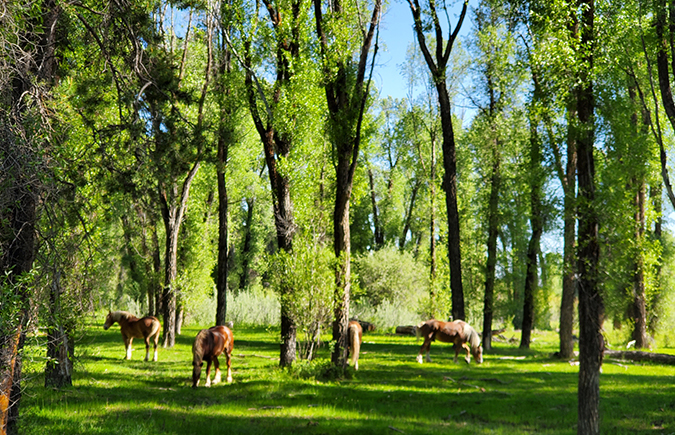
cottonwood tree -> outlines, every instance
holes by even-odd
[[[373,61],[368,74],[368,59],[374,43],[373,60],[377,53],[376,31],[379,27],[382,4],[381,0],[374,0],[371,11],[367,16],[361,9],[365,5],[345,3],[341,0],[325,2],[314,0],[314,12],[316,23],[316,32],[319,43],[325,93],[328,110],[328,129],[335,156],[336,188],[333,221],[334,252],[339,261],[336,270],[336,289],[334,301],[333,347],[330,359],[334,365],[345,367],[347,363],[348,342],[347,329],[349,318],[351,275],[350,200],[361,141],[361,132],[369,91]]]
[[[459,213],[457,203],[457,171],[456,144],[452,121],[452,108],[446,80],[448,63],[452,49],[461,28],[468,9],[468,0],[464,1],[455,29],[449,19],[450,13],[445,3],[439,8],[434,0],[430,0],[427,4],[421,5],[419,0],[407,0],[413,17],[416,36],[419,46],[433,79],[437,91],[443,135],[442,141],[444,177],[442,186],[446,194],[446,208],[448,223],[448,258],[450,266],[450,284],[452,292],[452,318],[457,319],[465,319],[464,293],[462,280]],[[439,12],[446,14],[448,18],[448,28],[450,33],[446,40],[443,34],[443,27],[439,18]],[[428,30],[433,31],[432,41],[435,45],[434,55],[430,50],[427,42]]]
[[[505,162],[513,160],[511,156],[519,154],[516,150],[519,142],[517,135],[509,133],[518,131],[519,124],[516,98],[514,92],[519,88],[523,73],[515,65],[515,41],[512,35],[515,29],[515,22],[509,19],[503,6],[490,1],[482,1],[474,12],[475,33],[472,44],[475,50],[476,92],[472,92],[471,100],[479,112],[472,124],[472,129],[480,167],[487,168],[483,176],[484,184],[489,192],[485,209],[486,215],[483,219],[487,224],[486,260],[485,267],[485,288],[483,308],[483,345],[486,350],[491,349],[497,257],[497,243],[501,225],[500,199],[503,195],[503,175]]]
[[[254,126],[262,144],[271,188],[277,248],[291,253],[294,236],[297,230],[291,193],[291,154],[299,137],[299,126],[304,120],[300,113],[312,113],[311,100],[300,101],[299,95],[311,88],[308,81],[304,81],[309,75],[307,59],[306,32],[308,28],[308,11],[311,4],[308,0],[293,0],[289,3],[266,0],[261,4],[251,5],[249,26],[241,31],[243,43],[242,63],[246,73],[245,82],[248,104]],[[280,367],[290,366],[295,360],[297,328],[288,304],[292,301],[293,288],[284,285],[279,290],[281,297],[281,334]],[[257,72],[259,62],[269,62],[272,71],[266,71],[272,79],[268,83],[263,75]],[[261,5],[265,11],[257,10]]]
[[[579,44],[576,53],[577,59],[576,72],[579,85],[576,89],[577,139],[578,217],[578,242],[577,267],[578,275],[580,339],[579,344],[580,353],[579,358],[580,364],[578,386],[578,434],[599,434],[599,375],[603,358],[604,342],[601,334],[603,306],[598,267],[600,251],[599,246],[599,220],[596,202],[595,161],[593,153],[595,148],[595,97],[593,84],[594,60],[596,44],[595,13],[595,0],[582,0],[580,4],[579,31]]]

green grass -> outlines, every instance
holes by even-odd
[[[117,326],[106,332],[98,325],[88,328],[76,347],[77,359],[73,387],[60,391],[43,388],[42,359],[30,346],[21,409],[21,434],[144,434],[354,434],[572,434],[576,433],[576,388],[578,367],[548,357],[557,347],[556,334],[536,332],[532,349],[524,352],[511,345],[497,343],[482,365],[453,364],[450,346],[435,342],[431,348],[432,363],[419,364],[414,361],[421,343],[414,338],[371,333],[365,335],[359,371],[346,381],[322,382],[301,375],[315,369],[299,364],[291,372],[278,369],[278,330],[261,328],[236,328],[232,384],[221,383],[210,388],[191,389],[191,343],[199,327],[186,327],[172,350],[160,349],[158,363],[144,362],[144,343],[135,341],[132,361],[125,361],[123,343]],[[675,367],[606,360],[601,375],[601,431],[610,434],[675,434]],[[323,363],[330,357],[324,346],[318,356]]]

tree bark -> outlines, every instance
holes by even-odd
[[[373,173],[371,168],[369,168],[368,172],[370,191],[371,200],[373,212],[374,240],[374,246],[375,250],[380,249],[384,244],[384,233],[380,223],[375,190]]]
[[[579,435],[590,435],[599,434],[599,376],[603,356],[604,344],[601,332],[602,325],[603,303],[599,285],[598,266],[599,261],[598,218],[595,200],[595,187],[594,146],[595,133],[594,120],[594,94],[591,74],[593,70],[594,26],[594,0],[581,0],[581,8],[579,66],[578,76],[580,85],[577,101],[577,110],[579,126],[578,147],[578,219],[578,272],[580,339],[580,363],[578,387],[578,422],[577,431]]]
[[[3,308],[0,335],[0,434],[17,434],[21,394],[22,353],[30,314],[29,284],[20,280],[28,277],[33,268],[36,251],[39,214],[38,204],[43,187],[41,177],[45,168],[42,158],[43,138],[32,137],[26,127],[27,119],[26,94],[31,93],[37,102],[48,99],[44,89],[50,89],[57,64],[55,34],[60,9],[54,0],[44,0],[37,6],[42,13],[40,17],[27,18],[29,25],[20,29],[11,29],[18,42],[17,53],[3,50],[4,57],[3,74],[7,74],[9,87],[0,88],[0,98],[9,105],[8,110],[0,111],[0,234],[0,284],[3,288],[3,298],[15,299]],[[9,3],[5,9],[5,14],[20,14],[24,12]],[[30,128],[43,130],[44,134],[49,134],[50,128],[34,124]]]
[[[501,184],[500,155],[499,157],[498,143],[494,143],[493,160],[490,187],[490,195],[488,209],[488,228],[487,251],[486,272],[483,317],[483,348],[487,351],[491,349],[492,335],[493,306],[496,267],[497,257],[497,245],[499,217],[498,204],[499,206],[499,193]]]
[[[172,182],[169,186],[159,183],[159,196],[166,236],[165,243],[165,267],[163,297],[163,337],[163,347],[172,348],[175,344],[177,328],[176,318],[177,312],[177,291],[176,287],[177,267],[178,237],[187,206],[191,184],[200,166],[199,160],[193,164],[183,183],[179,194],[177,182]]]
[[[670,70],[668,58],[669,53],[675,56],[675,50],[672,31],[675,25],[675,14],[673,8],[672,0],[669,0],[667,5],[666,0],[657,0],[655,3],[656,12],[655,23],[658,47],[657,52],[657,66],[660,92],[666,115],[674,129],[675,127],[675,104],[670,83]],[[661,172],[667,195],[673,207],[675,207],[675,195],[669,177],[667,166],[667,157],[665,148],[662,140],[658,140],[660,150]]]
[[[255,198],[246,198],[247,208],[247,212],[246,223],[244,229],[245,233],[244,240],[244,244],[241,255],[242,259],[242,270],[240,278],[239,289],[242,290],[247,288],[249,284],[250,265],[253,233],[252,232],[253,225],[254,207],[256,202]]]
[[[47,361],[45,371],[45,387],[61,388],[72,385],[72,377],[74,350],[74,343],[67,331],[61,319],[61,305],[60,301],[62,291],[60,283],[60,271],[55,269],[50,293],[50,305],[51,313],[47,336]]]
[[[635,236],[638,243],[634,268],[632,287],[632,315],[634,323],[632,334],[632,339],[635,340],[635,348],[638,349],[649,347],[647,340],[647,323],[644,263],[642,242],[644,238],[645,226],[645,216],[646,186],[643,179],[639,184],[634,200],[635,212]]]
[[[530,214],[531,236],[528,246],[524,296],[522,331],[520,348],[530,349],[531,333],[534,327],[534,295],[539,283],[538,274],[538,259],[540,252],[540,242],[544,227],[544,217],[542,208],[543,188],[545,177],[542,165],[543,161],[542,146],[538,131],[539,119],[534,111],[530,116],[530,156],[529,169],[530,177],[529,181],[530,189]],[[537,74],[533,74],[534,89],[532,107],[535,112],[541,101],[542,93]]]
[[[217,266],[216,289],[217,294],[216,325],[224,325],[227,318],[227,303],[228,283],[229,261],[229,252],[228,239],[229,235],[228,222],[228,193],[225,175],[230,141],[233,133],[227,125],[225,119],[221,116],[219,133],[217,145],[217,169],[218,201],[219,207],[218,211],[219,223],[218,253]],[[231,115],[223,112],[221,107],[221,115]]]
[[[414,20],[415,31],[420,48],[434,81],[439,102],[443,141],[442,142],[444,174],[443,187],[446,194],[446,207],[448,222],[448,256],[450,268],[450,284],[452,296],[452,318],[456,320],[465,318],[465,306],[462,282],[461,268],[460,225],[457,201],[456,160],[456,147],[452,119],[450,99],[446,83],[446,69],[450,53],[462,24],[468,8],[468,0],[464,1],[458,24],[447,39],[447,43],[444,47],[443,31],[439,21],[434,2],[429,3],[429,13],[433,22],[436,39],[435,60],[427,46],[424,30],[426,25],[422,18],[422,11],[418,0],[407,0]]]
[[[576,200],[575,196],[576,184],[577,150],[577,142],[575,128],[577,113],[575,102],[571,102],[568,106],[567,159],[565,175],[561,177],[564,193],[564,222],[563,237],[564,241],[563,254],[563,263],[562,292],[560,314],[560,326],[559,331],[560,345],[559,356],[563,359],[571,359],[574,355],[574,341],[573,337],[574,315],[574,306],[576,290],[576,243],[575,239],[576,233]]]

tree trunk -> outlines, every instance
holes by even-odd
[[[367,31],[363,31],[358,64],[355,72],[350,72],[352,59],[339,58],[335,61],[330,53],[329,39],[326,33],[321,0],[314,0],[316,26],[326,82],[324,86],[329,115],[331,138],[337,154],[335,206],[333,216],[334,244],[334,252],[338,261],[336,265],[336,287],[334,297],[333,347],[331,357],[332,364],[343,369],[347,366],[348,343],[347,326],[348,328],[351,282],[350,203],[354,175],[358,157],[362,122],[369,90],[370,78],[365,79],[368,57],[375,34],[375,30],[379,23],[382,4],[380,0],[375,1],[370,21],[367,25]],[[342,20],[344,11],[340,2],[329,3],[330,13]],[[378,47],[375,41],[373,60],[376,56]],[[352,73],[353,83],[348,83]]]
[[[384,233],[381,225],[379,221],[379,216],[376,198],[373,173],[371,168],[369,168],[368,173],[370,189],[370,193],[373,212],[374,240],[374,246],[375,250],[380,249],[384,244]]]
[[[568,105],[567,159],[567,163],[565,175],[562,181],[564,192],[564,225],[563,236],[564,240],[562,290],[559,333],[560,343],[559,357],[563,359],[571,359],[574,355],[574,341],[573,337],[574,315],[574,305],[576,290],[576,263],[575,258],[576,244],[575,240],[576,230],[576,201],[575,197],[576,183],[577,149],[577,143],[574,125],[577,115],[575,103]]]
[[[443,183],[443,188],[446,194],[446,207],[448,222],[448,256],[450,268],[450,284],[452,295],[452,317],[456,320],[465,318],[465,310],[461,271],[460,226],[457,202],[456,167],[456,150],[450,101],[446,83],[446,72],[449,56],[462,24],[468,8],[468,0],[464,1],[457,25],[445,42],[443,37],[436,37],[435,60],[427,46],[425,34],[426,23],[422,18],[422,10],[418,0],[407,0],[413,16],[415,31],[419,45],[435,84],[440,107],[440,112],[442,135],[443,164],[445,172]],[[442,35],[443,31],[436,10],[435,2],[430,2],[428,12],[434,25],[436,35]]]
[[[465,320],[465,306],[461,271],[460,225],[457,198],[456,163],[456,149],[449,96],[446,86],[445,81],[436,83],[439,98],[443,139],[442,146],[443,152],[444,172],[443,186],[446,196],[446,208],[448,223],[448,239],[447,244],[450,269],[450,284],[452,296],[452,320]]]
[[[412,216],[413,211],[418,191],[421,185],[420,180],[415,180],[412,188],[411,197],[409,205],[407,212],[404,226],[401,238],[399,242],[399,249],[402,250],[405,248],[405,244],[408,232],[410,231]]]
[[[240,278],[239,289],[242,290],[247,288],[249,284],[250,264],[252,253],[251,251],[252,247],[252,235],[254,210],[255,202],[256,202],[255,198],[246,198],[247,208],[247,212],[246,223],[244,229],[245,233],[244,240],[244,244],[241,256],[242,258],[242,270]]]
[[[176,317],[177,313],[177,290],[176,286],[178,253],[178,238],[184,215],[187,209],[187,205],[191,184],[200,166],[199,160],[193,164],[183,183],[180,193],[176,181],[171,184],[168,190],[161,182],[159,186],[159,195],[166,235],[165,244],[165,274],[163,294],[163,317],[164,323],[163,333],[164,337],[163,346],[171,349],[175,344],[177,329]]]
[[[7,30],[15,32],[22,58],[5,59],[8,86],[0,89],[0,98],[10,104],[10,110],[0,112],[0,228],[0,285],[3,295],[14,302],[3,306],[3,317],[7,322],[0,322],[0,435],[17,434],[21,392],[22,355],[29,318],[30,302],[28,284],[19,280],[32,272],[36,252],[37,238],[36,228],[39,220],[38,205],[42,189],[41,179],[44,163],[40,161],[42,152],[42,138],[32,136],[24,126],[26,119],[25,95],[34,91],[33,96],[37,100],[47,99],[40,89],[31,82],[41,80],[45,83],[51,83],[56,65],[55,48],[55,30],[60,10],[53,0],[45,0],[38,6],[42,11],[41,21],[29,23],[25,28]],[[11,4],[6,4],[5,13],[18,13]],[[31,125],[47,134],[50,130],[39,125]]]
[[[644,238],[645,226],[645,216],[646,186],[643,180],[639,185],[638,190],[635,196],[635,236],[638,243],[634,268],[634,273],[632,287],[632,315],[634,323],[634,327],[632,333],[632,339],[635,340],[635,348],[638,349],[649,347],[647,340],[647,324],[644,261],[642,250],[643,249],[642,242]]]
[[[159,240],[157,233],[157,227],[156,222],[153,222],[152,231],[152,243],[153,275],[153,290],[155,302],[155,309],[153,314],[156,318],[160,316],[164,313],[163,294],[163,286],[161,282],[162,270],[161,258]]]
[[[175,289],[177,274],[177,236],[179,231],[174,222],[174,217],[164,220],[166,233],[165,248],[165,268],[163,298],[163,348],[171,348],[175,345],[176,319],[176,287]],[[175,214],[175,208],[171,215]]]
[[[74,342],[71,338],[61,320],[62,318],[60,299],[62,290],[60,284],[60,271],[54,269],[54,274],[52,284],[50,291],[50,307],[51,311],[50,322],[47,335],[47,362],[45,370],[45,387],[51,387],[59,389],[63,387],[72,385],[72,370],[73,368],[72,359],[74,355]]]
[[[498,143],[494,143],[495,147],[493,150],[493,161],[490,188],[490,194],[488,210],[488,230],[487,251],[486,272],[483,317],[483,348],[487,351],[491,349],[492,335],[493,306],[496,267],[497,257],[497,243],[499,218],[498,217],[499,194],[501,183],[500,158],[498,148]]]
[[[675,25],[675,14],[671,0],[666,5],[666,0],[657,0],[655,3],[656,12],[655,23],[658,47],[657,54],[657,66],[660,92],[666,115],[674,129],[675,127],[675,104],[670,83],[670,70],[668,58],[668,54],[674,54],[673,37],[672,30]],[[662,140],[659,140],[661,168],[661,172],[666,192],[672,206],[675,207],[675,197],[669,177],[667,167],[667,157],[665,148]]]
[[[580,91],[577,98],[577,111],[579,124],[578,149],[578,185],[579,191],[578,212],[578,271],[580,340],[579,345],[580,353],[579,357],[580,363],[578,389],[578,424],[577,431],[579,435],[593,435],[599,433],[599,375],[603,357],[604,343],[601,333],[603,309],[603,303],[599,285],[598,266],[599,258],[598,219],[595,201],[594,132],[594,92],[590,75],[593,70],[594,24],[594,0],[582,0],[581,5],[581,47],[585,48],[579,52],[581,65],[579,71]]]
[[[529,349],[531,340],[531,333],[534,327],[534,298],[535,292],[538,287],[538,259],[540,251],[540,242],[544,227],[544,218],[542,208],[543,187],[545,176],[542,166],[543,160],[541,143],[537,129],[539,122],[536,113],[530,113],[530,181],[530,210],[531,236],[528,247],[526,273],[524,293],[524,301],[522,331],[520,348]],[[542,92],[535,73],[534,78],[534,85],[533,106],[539,106]]]
[[[348,351],[348,330],[351,282],[351,263],[350,228],[349,224],[350,198],[352,186],[350,172],[350,160],[349,156],[344,157],[344,151],[337,166],[337,188],[334,215],[334,251],[339,262],[336,269],[336,288],[334,298],[333,349],[331,355],[331,362],[338,367],[346,367]]]
[[[218,255],[217,266],[216,288],[217,296],[217,303],[215,325],[224,325],[227,318],[227,303],[228,281],[229,262],[228,237],[228,193],[225,175],[228,156],[229,144],[229,140],[232,132],[224,125],[225,120],[221,119],[221,126],[218,141],[217,160],[218,158],[217,169],[218,199],[219,207],[218,213],[219,219]]]

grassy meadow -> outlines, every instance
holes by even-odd
[[[118,325],[105,332],[100,325],[90,325],[76,345],[74,387],[59,391],[44,388],[41,373],[44,360],[35,341],[28,347],[21,412],[21,434],[123,434],[127,435],[184,434],[396,434],[576,434],[576,389],[578,366],[549,357],[557,348],[557,336],[552,332],[535,332],[531,351],[519,351],[517,344],[496,343],[482,365],[453,364],[451,347],[437,342],[431,346],[432,363],[419,364],[414,360],[422,343],[414,338],[374,332],[365,334],[359,370],[344,380],[317,380],[315,376],[330,358],[325,345],[314,364],[299,363],[291,370],[278,369],[278,330],[273,328],[234,327],[233,384],[222,383],[208,388],[191,389],[191,344],[200,327],[185,327],[172,350],[160,349],[158,362],[144,362],[144,342],[135,339],[132,361],[124,361],[124,348]],[[605,359],[601,376],[601,432],[609,434],[675,434],[675,367]],[[506,337],[520,338],[516,332],[506,332]],[[673,354],[673,349],[659,349]]]

